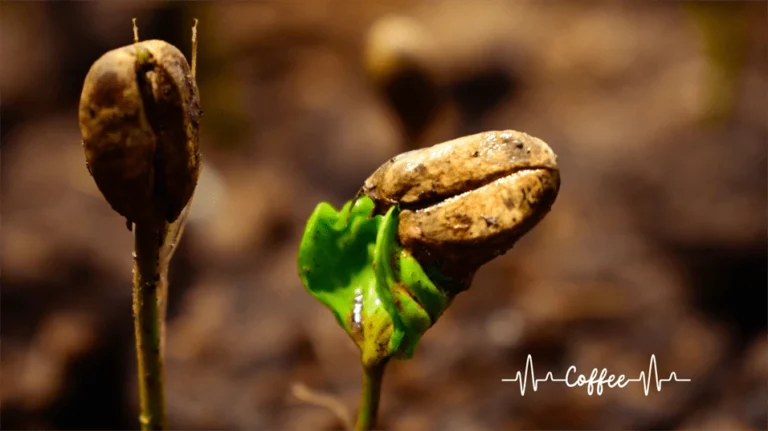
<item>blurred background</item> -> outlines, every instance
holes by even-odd
[[[204,112],[202,127],[203,174],[194,199],[190,223],[172,265],[166,366],[168,407],[173,430],[237,429],[330,430],[342,427],[335,414],[292,397],[291,386],[299,382],[355,408],[361,376],[356,348],[326,309],[306,293],[297,275],[296,254],[305,221],[320,200],[341,207],[375,168],[397,153],[485,130],[516,129],[546,140],[559,156],[563,186],[551,213],[509,252],[480,269],[473,284],[426,335],[412,360],[390,364],[384,381],[380,428],[395,430],[608,429],[765,430],[768,393],[766,180],[768,67],[766,3],[391,1],[382,3],[324,2],[3,2],[0,6],[0,70],[2,166],[2,381],[0,403],[3,429],[138,429],[131,300],[131,232],[100,195],[85,167],[76,109],[85,74],[101,53],[132,43],[131,17],[137,17],[141,39],[165,39],[189,55],[192,20],[200,18],[198,80]],[[673,371],[692,382],[668,383],[646,396],[640,383],[590,396],[585,390],[547,382],[521,396],[519,386],[499,380],[514,377],[531,354],[539,379],[548,371],[561,378],[571,364],[587,375],[594,367],[633,377],[646,370],[654,353],[661,379]]]

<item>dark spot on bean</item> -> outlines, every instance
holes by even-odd
[[[469,216],[462,213],[458,213],[453,215],[453,219],[458,226],[459,229],[469,229],[473,223],[473,219]]]
[[[498,225],[497,220],[495,217],[487,216],[482,216],[483,219],[488,227],[494,227]]]
[[[506,196],[508,197],[504,197],[503,201],[505,205],[508,209],[514,209],[517,207],[517,203],[516,203],[514,198],[510,196]]]

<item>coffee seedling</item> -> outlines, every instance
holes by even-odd
[[[355,430],[367,430],[375,425],[384,367],[391,358],[411,359],[420,339],[450,305],[457,294],[469,287],[476,271],[484,264],[507,251],[548,213],[559,191],[560,177],[555,154],[543,141],[520,132],[504,131],[476,134],[401,154],[384,164],[367,179],[358,195],[337,211],[327,203],[320,203],[308,220],[299,250],[298,264],[300,276],[307,290],[330,310],[360,349],[364,376],[363,387]]]
[[[134,19],[134,43],[105,53],[91,67],[85,79],[79,106],[79,122],[87,167],[102,194],[114,210],[127,219],[128,228],[134,231],[134,257],[133,306],[139,377],[140,419],[142,430],[167,429],[163,377],[164,328],[167,293],[167,273],[170,260],[183,231],[190,202],[200,174],[201,162],[198,140],[200,118],[202,114],[195,76],[196,52],[196,19],[192,37],[192,68],[181,52],[171,44],[159,40],[139,41]]]

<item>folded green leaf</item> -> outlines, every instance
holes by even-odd
[[[417,261],[400,246],[397,239],[397,231],[399,208],[392,206],[384,216],[373,216],[374,203],[369,197],[363,197],[349,202],[338,212],[327,203],[319,204],[309,219],[300,245],[298,262],[302,281],[309,292],[332,311],[340,325],[346,330],[361,350],[363,365],[373,365],[391,357],[410,358],[423,334],[435,322],[450,303],[449,297],[435,286]]]

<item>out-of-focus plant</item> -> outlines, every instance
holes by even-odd
[[[299,250],[298,265],[300,276],[309,293],[326,306],[360,349],[364,378],[355,430],[367,430],[375,426],[382,380],[386,364],[393,358],[407,359],[412,357],[420,339],[450,305],[458,293],[469,288],[475,273],[483,264],[504,253],[548,213],[559,191],[560,179],[555,154],[543,141],[520,132],[504,131],[476,134],[401,154],[384,164],[367,179],[358,195],[337,211],[327,203],[320,203],[308,220]]]
[[[447,100],[448,94],[444,84],[434,72],[435,54],[439,48],[429,31],[414,19],[402,16],[387,16],[378,20],[371,28],[366,36],[363,67],[367,80],[397,116],[402,126],[404,141],[409,149],[416,148],[418,143]]]
[[[456,42],[447,41],[440,37],[433,28],[416,18],[402,15],[387,15],[377,20],[368,31],[364,43],[363,70],[370,86],[392,111],[402,126],[405,148],[412,149],[423,147],[434,127],[441,123],[440,119],[455,117],[458,123],[458,134],[472,134],[483,129],[482,120],[504,101],[514,96],[519,84],[519,78],[510,64],[506,64],[506,52],[486,57],[484,61],[471,61],[471,67],[455,67],[462,54],[454,53],[467,50],[467,46],[455,46]],[[475,49],[484,49],[483,45],[475,45]]]
[[[703,119],[708,122],[719,122],[728,118],[733,108],[738,87],[739,79],[745,63],[748,46],[748,10],[745,2],[737,2],[715,1],[711,2],[681,2],[682,7],[699,33],[709,64],[708,75],[708,98]]]
[[[128,228],[134,232],[133,309],[138,365],[141,430],[167,429],[163,368],[168,266],[182,234],[201,167],[201,157],[198,141],[201,111],[196,79],[197,19],[192,31],[191,67],[182,53],[175,46],[160,40],[139,41],[138,30],[134,19],[134,43],[108,52],[94,63],[86,76],[79,105],[79,121],[87,167],[102,194],[115,211],[126,218]]]

